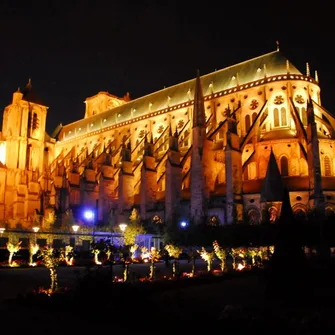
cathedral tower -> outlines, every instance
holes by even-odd
[[[44,148],[46,119],[47,113],[47,108],[41,100],[37,96],[32,87],[31,79],[21,92],[19,88],[13,95],[12,103],[5,109],[3,121],[3,137],[6,142],[6,166],[10,169],[17,169],[42,172],[44,167]]]

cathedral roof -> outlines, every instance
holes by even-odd
[[[23,95],[23,100],[41,105],[46,106],[46,105],[39,97],[36,93],[32,86],[31,80],[30,78],[27,84],[21,91]]]
[[[267,202],[278,201],[282,201],[284,193],[284,184],[273,152],[271,148],[271,151],[267,169],[266,176],[264,180],[261,192],[261,201]]]
[[[195,81],[192,79],[153,93],[130,101],[105,112],[63,126],[58,138],[64,140],[70,139],[76,135],[79,136],[85,134],[89,129],[89,132],[97,131],[121,122],[147,114],[158,111],[166,111],[166,108],[189,102],[194,99]],[[205,96],[241,85],[262,79],[266,76],[271,76],[283,74],[287,74],[288,68],[291,74],[303,74],[293,65],[287,59],[281,52],[277,50],[255,58],[213,72],[200,77],[204,97]]]

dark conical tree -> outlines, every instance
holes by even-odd
[[[306,276],[307,266],[306,259],[301,240],[301,231],[299,221],[295,220],[290,202],[288,189],[284,187],[283,194],[281,214],[276,224],[277,231],[274,252],[266,269],[267,273],[267,293],[272,296],[277,295],[288,298],[301,297],[307,287],[303,284],[307,284]]]

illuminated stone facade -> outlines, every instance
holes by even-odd
[[[229,224],[246,220],[253,224],[261,222],[266,216],[275,217],[280,209],[281,193],[274,191],[282,180],[290,192],[291,204],[295,213],[305,215],[314,208],[331,213],[335,207],[335,118],[322,106],[317,75],[311,76],[308,66],[304,75],[277,50],[247,61],[176,85],[134,100],[127,94],[122,99],[103,91],[87,99],[84,119],[59,127],[51,137],[45,131],[47,108],[36,98],[30,82],[25,89],[14,93],[12,103],[4,111],[0,148],[0,218],[10,229],[19,226],[30,229],[36,219],[54,208],[60,214],[70,209],[78,216],[82,208],[97,208],[99,221],[112,225],[129,220],[132,210],[136,208],[142,220],[151,221],[160,220],[169,224],[184,220],[198,223],[204,221],[216,224]],[[268,161],[272,155],[281,176],[274,177]]]

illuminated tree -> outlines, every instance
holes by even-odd
[[[59,252],[53,248],[48,246],[42,249],[41,250],[41,256],[40,256],[42,259],[44,264],[49,271],[51,280],[50,287],[47,291],[49,295],[55,292],[55,291],[58,287],[57,268],[61,262],[65,260],[64,250],[60,250]]]
[[[21,249],[21,245],[22,241],[21,241],[16,244],[13,244],[9,242],[7,242],[6,247],[7,245],[7,249],[9,252],[8,265],[11,267],[15,266],[16,262],[15,264],[12,260],[14,255]]]
[[[98,255],[99,255],[101,251],[98,249],[93,249],[92,252],[94,255],[94,260],[95,264],[100,265],[103,263],[100,261],[99,262]]]
[[[136,244],[135,244],[131,246],[130,249],[131,259],[133,260],[135,257],[135,253],[139,246]]]
[[[158,250],[154,247],[151,247],[150,251],[150,255],[149,257],[151,261],[150,269],[150,273],[149,277],[152,281],[155,277],[155,272],[156,268],[155,267],[155,263],[159,260],[160,256],[160,254]]]
[[[211,270],[213,259],[214,259],[215,253],[214,251],[211,252],[207,251],[203,246],[202,249],[200,251],[198,250],[199,255],[200,253],[201,258],[207,262],[207,271],[210,272]]]
[[[226,258],[227,254],[225,249],[221,247],[220,246],[217,240],[216,239],[213,243],[214,251],[216,256],[220,259],[221,263],[221,270],[223,273],[225,266]]]
[[[73,247],[69,245],[68,244],[65,248],[64,252],[64,256],[66,264],[70,266],[74,265],[73,264],[74,259],[73,252]]]
[[[131,215],[130,214],[129,218],[132,224],[138,224],[140,221],[140,215],[137,209],[135,208],[133,208]]]
[[[33,262],[33,256],[38,252],[40,248],[38,244],[34,243],[30,243],[29,246],[29,266],[36,266],[36,264],[37,263]]]
[[[178,246],[171,244],[169,244],[165,246],[165,250],[168,252],[169,256],[174,258],[174,260],[172,268],[172,276],[174,277],[176,276],[177,260],[180,256],[182,252],[182,248]]]
[[[108,248],[108,250],[106,252],[106,260],[109,261],[111,257],[112,252],[110,248]]]
[[[137,234],[145,234],[146,232],[143,226],[137,223],[130,223],[132,224],[128,225],[124,232],[124,243],[126,246],[130,246],[135,244]]]

